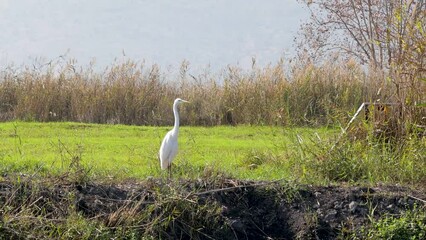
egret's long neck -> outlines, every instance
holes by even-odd
[[[177,134],[179,130],[179,116],[177,103],[176,102],[173,106],[173,111],[175,120],[174,125],[173,131],[174,130]]]

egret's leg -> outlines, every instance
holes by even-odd
[[[171,177],[171,166],[170,164],[167,168],[168,174],[167,172],[167,177],[169,181]]]

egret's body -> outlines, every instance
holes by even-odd
[[[164,170],[168,168],[177,154],[178,148],[178,144],[177,140],[178,136],[178,131],[176,131],[170,130],[166,135],[163,140],[160,149],[160,153],[159,151],[161,169]]]
[[[161,144],[161,146],[159,152],[159,157],[161,168],[162,170],[168,169],[169,171],[169,175],[171,175],[171,164],[173,160],[176,156],[178,151],[178,146],[179,124],[179,120],[178,105],[183,102],[187,102],[187,101],[177,98],[174,102],[173,107],[173,111],[175,120],[173,129],[168,132],[165,136]]]

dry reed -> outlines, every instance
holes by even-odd
[[[2,69],[0,73],[0,120],[4,121],[17,119],[27,121],[75,121],[79,122],[145,125],[170,125],[172,121],[171,104],[174,98],[179,96],[191,100],[191,104],[182,109],[181,120],[183,124],[200,125],[245,124],[289,125],[308,125],[312,126],[327,125],[345,122],[363,101],[393,101],[395,97],[395,90],[384,72],[368,71],[353,61],[331,60],[317,66],[300,62],[286,63],[282,60],[276,64],[263,67],[257,67],[247,70],[231,66],[217,74],[212,74],[208,70],[195,76],[188,73],[189,62],[182,62],[180,75],[176,76],[163,72],[158,65],[147,66],[143,63],[136,63],[130,60],[115,64],[99,73],[90,65],[86,67],[79,66],[73,59],[67,62],[59,62],[36,68],[25,67],[17,69],[10,67]],[[411,107],[419,123],[424,115],[424,109]],[[417,88],[417,95],[410,98],[424,101],[424,96],[419,95]],[[420,82],[420,87],[424,87],[424,83]]]

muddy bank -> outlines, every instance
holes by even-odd
[[[368,226],[369,216],[377,218],[386,214],[398,214],[408,209],[425,204],[419,199],[426,199],[425,193],[401,186],[378,185],[373,187],[351,186],[302,186],[286,182],[263,182],[241,181],[232,179],[200,180],[184,180],[169,182],[158,179],[149,179],[141,182],[131,181],[120,183],[75,183],[63,181],[28,181],[19,183],[7,180],[0,183],[0,201],[4,208],[15,209],[29,208],[34,210],[34,215],[57,220],[64,219],[76,212],[88,220],[101,222],[107,231],[122,231],[125,236],[127,230],[137,235],[149,235],[157,238],[190,239],[196,238],[207,239],[332,239],[356,232],[363,226]],[[4,235],[17,237],[16,232],[3,230]],[[0,214],[5,215],[4,210]]]

